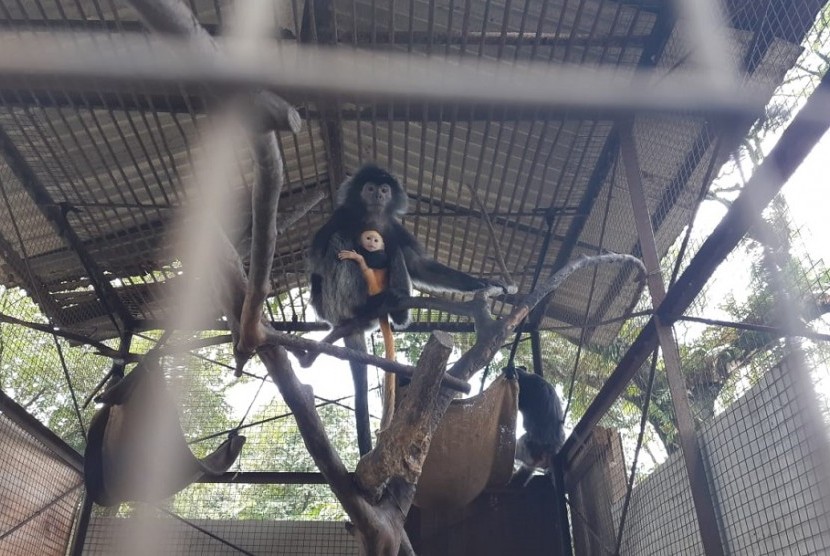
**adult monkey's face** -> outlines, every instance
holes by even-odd
[[[361,197],[366,207],[368,212],[376,214],[382,213],[390,203],[392,199],[392,188],[387,184],[376,184],[372,182],[368,182],[364,184],[361,193]]]

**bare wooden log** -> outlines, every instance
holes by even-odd
[[[214,241],[214,248],[218,262],[217,270],[211,278],[211,285],[214,297],[218,302],[219,307],[226,317],[228,328],[231,332],[234,350],[239,341],[240,333],[240,318],[247,288],[247,280],[242,263],[236,251],[228,238],[220,231],[216,231]],[[248,357],[243,355],[238,357],[235,352],[237,367],[244,364]]]
[[[252,355],[255,349],[266,341],[266,326],[263,321],[262,312],[263,305],[270,291],[270,277],[277,236],[277,229],[276,225],[279,199],[283,184],[283,163],[274,132],[258,135],[254,140],[255,159],[258,163],[256,180],[253,188],[252,203],[253,227],[248,280],[245,296],[240,316],[240,335],[236,346],[238,353]],[[236,376],[241,376],[242,368],[237,360]]]
[[[397,408],[390,426],[378,433],[377,446],[359,461],[356,471],[357,483],[376,501],[381,498],[385,486],[391,477],[399,477],[408,483],[415,484],[421,474],[423,462],[428,451],[434,429],[430,416],[440,412],[439,420],[446,408],[436,408],[435,404],[443,373],[453,345],[451,336],[443,332],[434,332],[427,343],[417,365],[415,374],[405,397]]]
[[[278,387],[283,398],[294,415],[308,451],[320,471],[326,479],[335,495],[350,515],[366,511],[366,502],[360,502],[346,468],[339,456],[332,446],[326,434],[325,429],[314,406],[313,392],[310,386],[300,383],[292,369],[285,350],[281,345],[263,347],[258,353],[269,374]]]
[[[407,510],[402,512],[395,496],[389,491],[377,504],[371,504],[356,486],[339,456],[332,446],[314,405],[313,391],[309,386],[300,383],[292,369],[285,350],[280,346],[267,346],[260,351],[260,357],[295,417],[306,447],[312,458],[346,512],[354,523],[353,532],[358,538],[365,554],[392,555],[398,554],[400,546],[404,547],[403,554],[415,554],[403,529],[403,523],[411,501],[412,485],[403,485],[401,496]]]

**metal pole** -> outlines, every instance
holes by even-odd
[[[534,328],[530,333],[533,369],[534,373],[540,376],[543,376],[543,367],[539,332],[538,328]]]
[[[717,556],[724,554],[715,509],[709,488],[702,455],[688,401],[685,382],[681,369],[680,358],[671,324],[666,325],[656,313],[654,320],[664,362],[671,395],[677,421],[677,427],[704,549],[707,555]],[[623,127],[621,142],[621,153],[639,240],[647,273],[647,283],[655,310],[660,306],[666,295],[665,285],[660,271],[659,258],[641,177],[638,157],[633,135],[633,120],[628,120]]]
[[[557,492],[557,499],[558,509],[557,516],[559,524],[561,544],[561,550],[557,553],[563,556],[573,556],[572,542],[570,532],[570,524],[568,514],[568,507],[566,497],[565,469],[566,461],[561,451],[554,460],[553,473],[554,484]]]
[[[72,556],[82,556],[85,542],[91,516],[91,512],[93,505],[93,500],[86,492],[83,499],[79,517],[74,532],[72,546],[69,553]]]

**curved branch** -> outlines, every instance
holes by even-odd
[[[269,328],[266,333],[267,337],[266,344],[279,345],[291,351],[324,353],[341,359],[355,361],[372,365],[382,369],[411,379],[415,371],[415,367],[354,350],[279,332]],[[446,375],[443,379],[443,384],[452,390],[469,393],[470,385],[465,381]]]
[[[533,308],[538,304],[549,294],[559,287],[564,280],[578,270],[603,264],[628,264],[633,265],[639,270],[639,279],[643,278],[646,274],[645,266],[639,259],[631,255],[610,253],[602,255],[581,257],[567,264],[518,303],[509,315],[503,319],[488,334],[479,334],[473,347],[461,356],[449,371],[450,375],[466,380],[493,358],[507,338],[528,315]]]

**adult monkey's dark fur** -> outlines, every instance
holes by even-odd
[[[525,485],[536,467],[549,470],[553,463],[554,457],[565,441],[563,410],[558,396],[553,386],[541,376],[527,371],[521,367],[514,368],[519,384],[518,409],[522,414],[525,433],[518,439],[516,449],[516,459],[521,462],[521,467],[516,472],[511,480],[512,484]]]
[[[376,313],[377,306],[394,306],[396,299],[409,297],[412,283],[420,289],[431,291],[472,291],[498,284],[470,276],[428,258],[415,238],[400,224],[400,218],[407,210],[407,197],[399,182],[389,173],[375,165],[366,165],[342,185],[338,193],[338,206],[331,217],[314,236],[309,257],[311,293],[311,303],[319,317],[336,326],[367,313]],[[367,229],[375,229],[383,236],[388,262],[388,287],[379,297],[369,301],[366,282],[357,264],[338,260],[338,251],[356,249],[358,235]],[[359,450],[362,455],[371,449],[371,436],[368,411],[367,374],[366,365],[352,362],[351,366],[355,388],[355,400]],[[344,338],[347,348],[366,351],[363,331]],[[391,321],[399,325],[406,325],[409,314],[405,309],[390,312]]]

